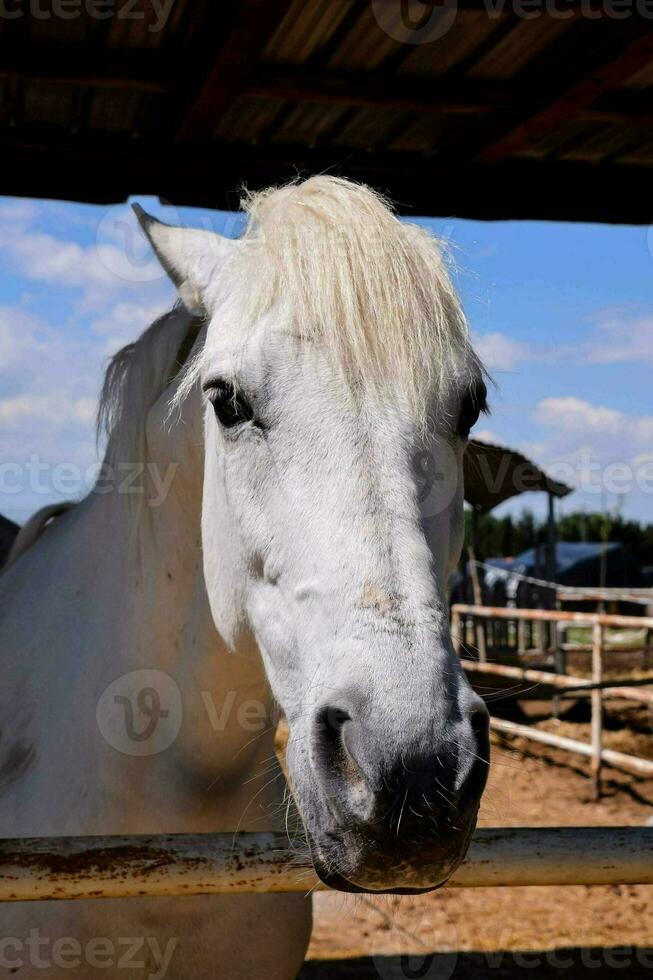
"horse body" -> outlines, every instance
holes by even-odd
[[[196,832],[273,829],[270,810],[282,808],[283,778],[273,779],[274,731],[269,717],[273,702],[252,634],[243,636],[235,651],[228,650],[213,624],[206,595],[199,542],[202,480],[201,415],[191,398],[185,408],[182,444],[171,449],[179,470],[171,492],[160,508],[148,510],[136,533],[125,513],[125,501],[114,486],[105,494],[92,494],[58,520],[3,574],[0,625],[3,641],[2,680],[0,687],[0,833],[1,837]],[[33,976],[36,962],[28,940],[33,929],[46,940],[37,956],[51,965],[37,973],[49,977],[124,976],[119,960],[135,949],[129,975],[138,978],[290,977],[302,963],[310,930],[310,903],[301,896],[259,896],[119,900],[0,905],[0,940],[17,938],[20,944],[0,948],[0,976]],[[177,739],[166,751],[144,756],[128,754],[138,743],[125,742],[126,753],[107,742],[98,726],[97,711],[100,695],[118,678],[154,668],[173,680],[182,695],[182,722]],[[113,961],[115,968],[93,967],[95,939],[107,939],[115,953],[96,956]],[[57,957],[55,942],[68,937],[80,944],[79,968],[71,967],[76,955]],[[156,432],[167,409],[165,399],[151,408],[148,425]],[[249,727],[238,724],[243,704],[253,718]],[[150,441],[150,464],[165,466]],[[25,965],[15,974],[11,966],[20,961]]]
[[[187,313],[174,310],[113,361],[101,402],[109,433],[106,462],[112,477],[52,525],[0,579],[0,638],[3,654],[0,694],[0,836],[266,830],[284,818],[282,774],[274,753],[273,704],[279,702],[289,721],[288,777],[315,869],[325,882],[347,891],[418,891],[442,885],[462,859],[474,823],[487,768],[487,713],[466,682],[449,640],[444,587],[460,548],[462,517],[462,454],[467,433],[484,400],[480,371],[436,250],[421,232],[405,229],[370,191],[323,177],[269,195],[252,206],[252,229],[240,244],[143,219],[146,231],[188,308],[202,307],[206,321],[183,373],[175,362],[192,326]],[[2,935],[18,940],[0,959],[0,975],[34,973],[30,929],[54,940],[72,937],[83,950],[76,967],[55,962],[39,976],[94,976],[87,946],[100,936],[113,943],[114,960],[96,968],[107,978],[123,976],[117,953],[121,940],[144,938],[138,977],[293,977],[303,959],[310,931],[310,902],[302,897],[258,895],[3,906]],[[144,496],[135,504],[115,474],[122,461],[144,463]],[[416,475],[425,456],[441,467],[423,496]]]

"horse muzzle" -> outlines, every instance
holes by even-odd
[[[483,702],[473,694],[442,723],[433,718],[409,733],[395,730],[389,738],[387,725],[373,724],[371,711],[356,708],[355,698],[344,696],[317,710],[300,773],[291,765],[291,776],[307,834],[316,873],[328,886],[345,891],[415,893],[435,889],[445,883],[463,860],[473,831],[487,777],[489,757],[489,718]]]

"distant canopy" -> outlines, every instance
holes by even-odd
[[[478,512],[488,512],[506,500],[525,492],[542,491],[549,493],[556,497],[561,498],[572,492],[572,488],[551,478],[534,463],[518,452],[507,448],[471,439],[468,445],[464,459],[465,500]]]
[[[626,548],[619,542],[573,542],[556,542],[554,553],[554,579],[558,585],[595,588],[601,585],[610,588],[639,588],[646,584],[640,569]],[[513,558],[493,557],[485,559],[485,580],[488,585],[500,578],[505,583],[509,597],[515,595],[519,580],[524,577],[539,578],[545,576],[543,548],[531,548]]]
[[[7,557],[19,530],[18,525],[0,514],[0,567],[2,566]]]

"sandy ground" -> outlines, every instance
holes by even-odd
[[[315,895],[315,925],[308,963],[301,977],[314,978],[421,977],[440,980],[468,977],[554,976],[566,971],[567,976],[646,978],[653,980],[653,886],[579,887],[557,888],[447,889],[419,897],[373,897],[322,893]],[[653,817],[653,782],[605,769],[604,796],[598,803],[592,799],[586,760],[530,742],[493,736],[493,762],[480,820],[483,826],[642,825]],[[610,711],[606,725],[605,744],[653,757],[652,720],[645,708]],[[570,705],[560,723],[537,718],[537,705],[526,706],[535,724],[583,739],[589,738],[585,706]]]

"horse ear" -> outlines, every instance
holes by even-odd
[[[206,307],[206,293],[212,278],[232,243],[217,233],[169,225],[153,217],[137,204],[133,204],[132,208],[161,265],[177,289],[181,300],[191,313],[203,312]]]

